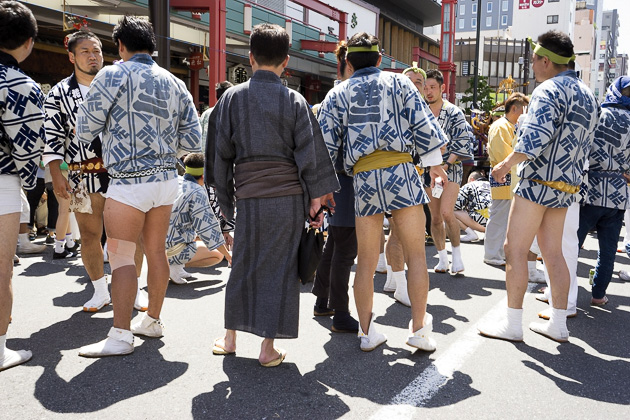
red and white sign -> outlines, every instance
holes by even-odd
[[[532,0],[532,6],[535,7],[540,7],[544,4],[544,0]]]
[[[530,8],[530,0],[519,0],[519,10],[528,9]]]
[[[204,64],[203,59],[203,54],[200,52],[192,52],[189,57],[188,59],[189,63],[189,68],[194,71],[202,69]]]

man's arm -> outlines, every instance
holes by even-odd
[[[514,151],[505,159],[501,162],[494,166],[492,170],[492,175],[494,179],[501,183],[506,183],[506,176],[513,166],[518,164],[530,158],[525,154]]]
[[[127,75],[122,66],[116,65],[106,67],[97,74],[91,84],[88,92],[82,103],[80,104],[76,119],[76,138],[82,143],[89,145],[105,128],[111,110],[122,86],[125,82]]]
[[[9,94],[3,102],[4,111],[1,115],[1,122],[5,132],[11,141],[11,155],[23,187],[28,190],[34,188],[36,183],[36,175],[45,140],[43,103],[44,99],[40,89],[29,77],[19,74],[25,81],[21,83],[15,83],[8,88]]]
[[[72,134],[67,124],[67,119],[62,113],[60,100],[61,89],[58,85],[49,92],[44,105],[46,115],[44,125],[46,133],[46,143],[42,159],[44,165],[49,167],[52,180],[54,193],[66,199],[70,198],[69,193],[71,189],[67,179],[63,175],[61,171],[60,166],[64,159],[66,148],[65,144],[66,138]]]

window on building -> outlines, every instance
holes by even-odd
[[[473,3],[471,9],[472,14],[476,14],[477,12],[477,3]]]
[[[460,18],[458,22],[458,29],[462,30],[463,28],[464,30],[465,22],[464,24],[464,19],[462,19]]]
[[[472,18],[471,21],[471,26],[472,28],[476,28],[477,26],[477,20],[476,18]]]
[[[547,18],[547,23],[550,24],[557,24],[558,22],[559,16],[557,15],[548,15]]]
[[[492,25],[492,18],[493,17],[489,16],[487,17],[486,18],[486,27],[491,27]]]
[[[502,11],[507,12],[509,8],[509,4],[508,0],[502,0],[502,5],[501,7]]]
[[[501,24],[502,26],[506,26],[508,23],[508,16],[506,15],[502,15],[501,18]]]
[[[470,76],[474,74],[473,70],[474,68],[474,61],[471,60],[461,61],[461,75],[464,76]]]
[[[492,2],[488,2],[487,5],[487,12],[490,13],[492,12],[492,7],[493,3]]]
[[[548,0],[549,3],[558,2],[561,0]]]
[[[460,4],[459,7],[459,14],[460,16],[465,15],[465,6],[464,4]]]

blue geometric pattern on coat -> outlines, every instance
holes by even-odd
[[[574,201],[576,199],[575,194],[566,193],[561,191],[532,181],[527,179],[520,179],[514,191],[514,194],[533,202],[549,208],[560,208],[569,207]]]
[[[600,112],[597,102],[587,86],[579,79],[574,71],[569,70],[561,73],[539,85],[534,91],[525,120],[519,129],[517,142],[514,152],[526,154],[528,159],[518,165],[518,176],[524,179],[534,179],[546,181],[561,181],[573,186],[580,185],[585,161],[591,149],[594,131],[596,127]],[[526,196],[539,204],[555,207],[566,207],[573,199],[563,198],[532,184],[531,188],[522,186],[521,196]]]
[[[446,100],[443,100],[443,105],[437,118],[441,127],[447,136],[449,141],[447,145],[445,153],[443,153],[443,159],[445,162],[452,153],[457,155],[459,159],[473,158],[472,150],[473,146],[472,126],[469,131],[469,125],[466,121],[463,111],[458,107]]]
[[[45,132],[43,124],[44,120],[43,104],[44,98],[40,88],[34,81],[20,70],[15,60],[7,54],[0,52],[1,57],[0,66],[0,174],[19,175],[23,188],[29,190],[35,187],[37,170],[44,143]]]
[[[181,151],[201,152],[201,130],[196,109],[193,104],[191,95],[183,82],[164,69],[155,64],[148,54],[136,54],[129,61],[105,67],[94,78],[84,102],[80,105],[77,120],[77,136],[81,142],[89,144],[101,133],[104,163],[110,175],[132,173],[153,168],[175,168],[177,161],[176,155]],[[163,181],[172,179],[177,175],[174,169],[152,175],[110,180],[113,185]]]
[[[354,178],[355,196],[355,216],[361,217],[428,203],[429,199],[422,187],[419,176],[412,163],[403,163],[396,166],[357,173]]]
[[[595,132],[593,144],[589,158],[589,168],[587,180],[583,185],[587,191],[584,202],[591,205],[610,208],[623,209],[628,208],[628,201],[630,192],[626,181],[622,174],[630,170],[630,112],[622,107],[607,107],[603,109]]]
[[[211,208],[205,188],[195,182],[193,178],[187,175],[183,177],[178,177],[179,187],[178,195],[173,205],[166,240],[166,248],[168,249],[179,244],[194,244],[197,237],[201,239],[209,250],[214,250],[225,242],[221,230],[220,225]],[[170,263],[182,264],[190,260],[184,261],[186,255],[180,255]],[[195,255],[193,251],[191,257]]]

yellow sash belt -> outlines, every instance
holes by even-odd
[[[487,208],[483,208],[485,209],[475,210],[475,212],[476,212],[484,217],[484,218],[489,219],[489,209]]]
[[[575,194],[580,190],[580,186],[574,186],[566,183],[562,181],[545,181],[534,179],[529,179],[532,181],[549,187],[566,193]]]
[[[414,161],[409,153],[403,152],[387,151],[377,150],[366,156],[361,157],[355,164],[353,170],[353,174],[369,171],[377,169],[381,169],[394,166],[399,164]]]

